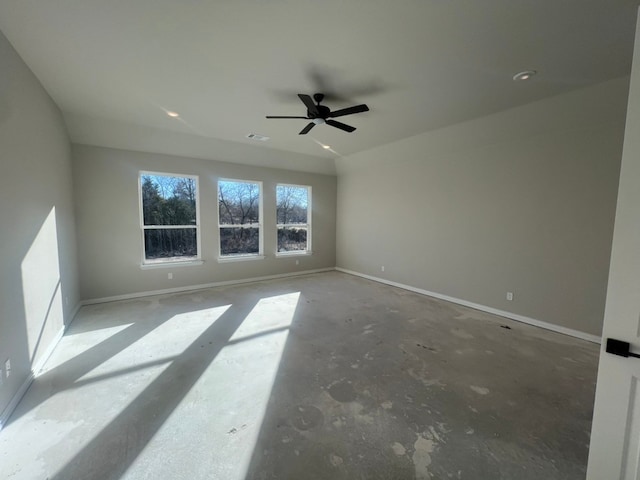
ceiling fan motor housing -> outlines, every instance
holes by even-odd
[[[309,110],[307,110],[307,114],[309,118],[320,118],[325,119],[329,117],[330,112],[330,108],[327,107],[322,105],[317,105],[316,107],[318,112],[316,115],[316,113]]]
[[[319,104],[324,99],[324,95],[320,93],[313,94],[313,100],[310,95],[302,94],[298,94],[299,99],[307,106],[307,117],[293,116],[267,116],[267,118],[290,119],[299,119],[312,120],[299,133],[299,135],[305,135],[316,125],[326,124],[344,131],[350,133],[356,130],[356,128],[346,124],[334,120],[335,117],[341,117],[347,115],[369,111],[368,105],[363,104],[337,110],[332,112],[329,107]]]

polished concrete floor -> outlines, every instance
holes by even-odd
[[[0,435],[0,478],[15,480],[164,479],[277,480],[354,479],[582,480],[585,476],[598,352],[597,345],[341,273],[332,272],[288,279],[132,300],[84,307]]]

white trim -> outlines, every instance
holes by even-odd
[[[325,272],[334,271],[335,267],[323,268],[289,273],[277,274],[237,280],[222,281],[218,282],[165,289],[113,296],[86,300],[82,301],[82,306],[116,301],[125,300],[157,295],[185,292],[189,291],[200,290],[222,286],[234,285],[259,282],[261,281],[292,277]]]
[[[307,224],[278,224],[276,219],[276,235],[279,228],[283,227],[286,228],[299,228],[303,227],[307,229],[307,244],[306,249],[302,252],[312,253],[312,220],[313,216],[312,203],[312,186],[308,185],[303,185],[283,183],[277,183],[275,191],[276,195],[276,211],[277,209],[277,197],[278,199],[277,190],[278,186],[285,186],[301,188],[305,188],[307,191]],[[283,254],[287,254],[287,252],[279,252],[276,241],[276,256]]]
[[[226,258],[222,255],[221,246],[220,228],[258,228],[259,234],[259,250],[256,256],[264,258],[264,236],[263,219],[264,215],[263,204],[263,198],[264,192],[263,181],[253,180],[242,180],[218,177],[216,185],[217,185],[217,198],[216,196],[218,225],[217,231],[218,237],[218,258]],[[220,224],[220,182],[234,183],[255,184],[257,185],[259,190],[258,203],[258,223],[242,224]]]
[[[454,303],[492,314],[508,318],[516,321],[567,335],[598,344],[602,341],[601,337],[576,330],[532,318],[510,312],[505,311],[434,292],[429,291],[392,281],[353,271],[338,267],[335,268],[338,271],[407,290]]]
[[[198,266],[204,264],[204,260],[192,260],[186,261],[176,260],[174,261],[166,261],[162,262],[141,264],[140,267],[142,270],[163,268],[178,267]]]
[[[33,381],[43,369],[45,365],[65,333],[66,326],[63,326],[58,332],[38,361],[33,364],[27,377],[13,396],[11,400],[0,415],[0,429],[1,431],[11,416],[15,409],[26,393]],[[74,309],[71,315],[72,321],[81,306],[79,303]]]
[[[201,236],[200,213],[200,192],[199,175],[191,174],[178,174],[163,172],[156,172],[141,170],[138,173],[138,188],[139,210],[140,231],[142,244],[141,257],[141,265],[146,265],[145,236],[145,230],[152,230],[183,229],[194,228],[196,231],[196,246],[197,254],[194,262],[202,260]],[[142,177],[146,175],[151,176],[160,176],[174,178],[190,178],[196,181],[196,225],[145,225],[143,211],[142,186]]]
[[[17,406],[22,399],[28,389],[33,381],[35,377],[33,371],[31,371],[28,376],[22,384],[14,395],[9,403],[5,408],[0,415],[0,430],[2,430],[11,416]]]
[[[63,337],[65,332],[74,320],[82,306],[82,302],[78,302],[69,316],[69,322],[60,329],[40,359],[32,367],[29,374],[0,415],[0,431],[2,430],[34,380],[43,369],[46,363]]]
[[[299,250],[297,251],[276,252],[275,256],[277,258],[297,257],[304,256],[312,256],[313,252],[306,250]]]
[[[247,255],[230,255],[222,257],[218,257],[217,260],[218,263],[229,263],[246,261],[257,260],[262,260],[267,258],[263,255],[245,254]]]

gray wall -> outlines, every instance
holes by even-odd
[[[628,78],[623,78],[447,128],[417,136],[338,160],[337,266],[595,335],[601,334],[625,118]],[[514,292],[514,301],[506,301],[506,291]]]
[[[6,360],[11,359],[11,375],[0,389],[0,411],[4,410],[29,375],[33,365],[38,362],[66,323],[79,300],[76,270],[74,221],[72,201],[72,180],[69,141],[61,114],[35,77],[13,49],[4,36],[0,33],[0,226],[0,359],[3,369]]]
[[[73,145],[73,160],[81,287],[81,299],[93,299],[218,282],[294,272],[335,266],[336,176],[297,172],[214,161],[81,145]],[[140,269],[142,251],[138,199],[138,176],[140,170],[184,174],[198,175],[200,191],[201,245],[203,265],[146,269]],[[218,242],[217,219],[217,178],[226,178],[263,181],[264,199],[264,245],[265,259],[227,263],[217,263]],[[313,255],[282,258],[276,258],[275,185],[280,182],[312,186],[312,241]],[[170,271],[174,279],[167,279]]]

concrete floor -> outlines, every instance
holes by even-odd
[[[0,435],[0,478],[15,480],[161,479],[179,480],[362,479],[577,480],[585,477],[598,351],[597,345],[344,274],[333,272],[280,280],[84,307]]]

